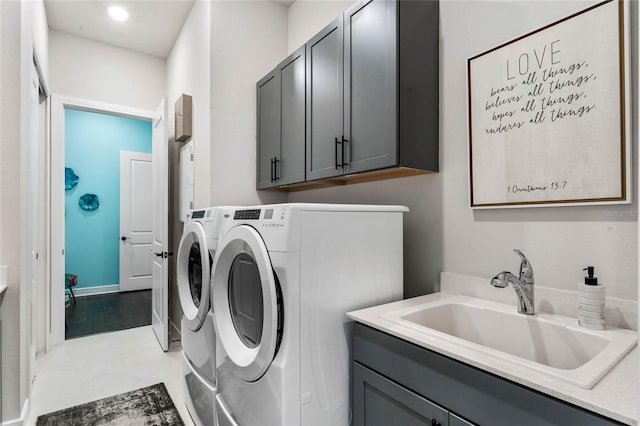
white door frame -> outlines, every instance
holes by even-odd
[[[40,140],[46,130],[45,123],[40,123],[39,94],[49,95],[46,81],[43,74],[30,27],[27,25],[23,27],[21,49],[21,87],[20,100],[23,107],[20,114],[20,168],[21,172],[20,183],[20,211],[25,213],[20,222],[20,297],[19,301],[21,314],[20,329],[20,400],[24,402],[22,409],[23,414],[28,408],[35,368],[35,333],[36,309],[32,276],[37,278],[38,266],[36,255],[39,245],[34,243],[34,232],[37,236],[39,221],[39,216],[33,217],[30,210],[36,209],[40,200],[39,196],[32,197],[33,192],[38,190],[39,181],[35,180],[32,172],[33,160],[42,156]],[[32,104],[32,88],[36,89],[35,104]]]
[[[141,109],[77,98],[55,95],[51,95],[51,170],[50,174],[51,208],[51,289],[47,303],[50,310],[50,314],[47,320],[47,351],[63,343],[65,338],[64,276],[65,262],[64,251],[65,247],[64,182],[64,159],[65,109],[74,109],[138,119],[152,122],[155,112]]]

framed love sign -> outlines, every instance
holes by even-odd
[[[496,208],[558,205],[619,204],[630,202],[630,103],[628,79],[629,73],[627,3],[619,0],[608,0],[587,9],[468,59],[468,99],[470,186],[470,203],[472,208]]]

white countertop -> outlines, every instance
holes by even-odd
[[[396,310],[408,308],[425,303],[455,296],[447,293],[436,293],[348,313],[349,317],[361,323],[420,346],[518,383],[575,405],[627,424],[637,425],[638,387],[638,352],[636,347],[628,354],[590,390],[580,388],[549,376],[515,364],[507,363],[472,349],[463,347],[441,339],[426,337],[410,328],[384,318],[383,315]]]

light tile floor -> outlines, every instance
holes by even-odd
[[[29,426],[34,425],[39,415],[147,386],[160,382],[164,382],[173,401],[187,426],[193,426],[185,405],[181,369],[181,349],[179,343],[174,343],[168,352],[162,352],[150,325],[121,331],[96,335],[69,340],[37,360],[36,365],[36,376],[32,389],[29,416],[25,424]]]

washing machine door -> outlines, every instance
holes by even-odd
[[[210,307],[209,283],[210,279],[211,261],[205,233],[201,224],[197,222],[191,222],[185,229],[179,245],[177,260],[177,282],[183,314],[190,329],[195,331],[200,328]]]
[[[212,303],[216,324],[217,336],[230,361],[230,368],[234,375],[247,382],[256,381],[267,371],[277,352],[282,333],[283,316],[282,295],[263,239],[253,227],[246,225],[241,225],[230,230],[222,239],[215,257],[212,273]]]

